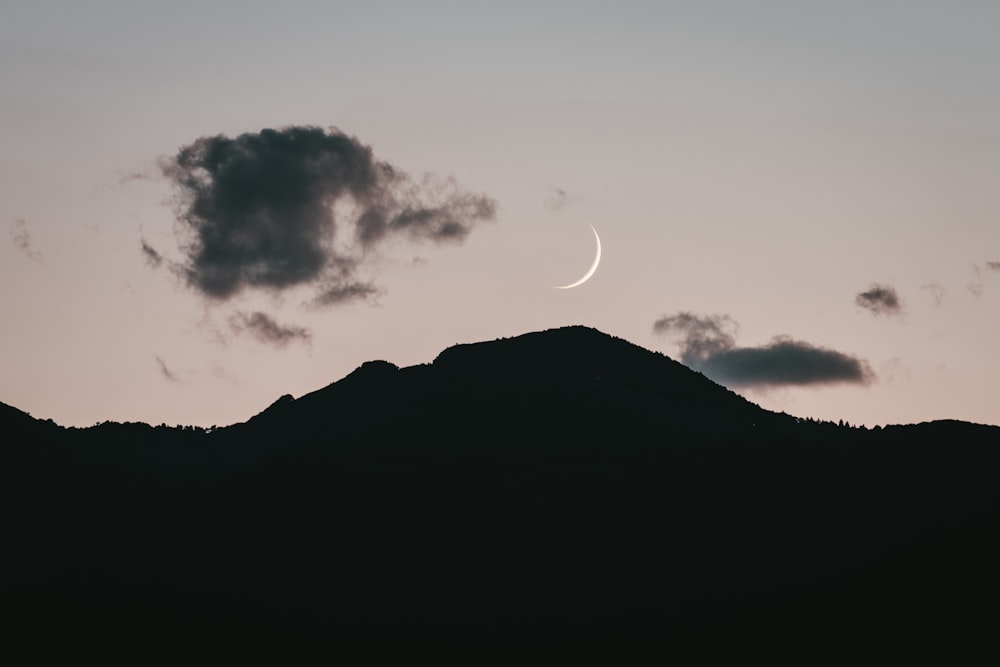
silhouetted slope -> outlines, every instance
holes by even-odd
[[[5,429],[22,427],[28,424],[32,424],[36,421],[27,413],[1,402],[0,403],[0,427]]]
[[[0,432],[15,438],[26,438],[50,433],[58,427],[51,421],[44,421],[36,419],[27,413],[4,403],[0,403]]]
[[[205,628],[299,633],[311,638],[509,639],[513,638],[658,637],[744,636],[774,628],[843,641],[869,631],[953,630],[997,615],[991,602],[1000,589],[991,558],[1000,556],[1000,428],[941,421],[872,431],[805,422],[762,409],[666,357],[582,326],[448,348],[431,363],[401,369],[385,361],[367,363],[346,377],[296,400],[287,395],[247,422],[213,432],[108,424],[90,429],[48,429],[44,437],[29,435],[40,422],[0,411],[1,425],[20,434],[2,448],[10,462],[2,487],[11,508],[9,564],[0,580],[6,610],[28,631],[47,626],[45,614],[60,608],[62,629],[111,622],[151,635]],[[42,599],[48,612],[26,613]]]
[[[569,327],[489,342],[454,346],[442,352],[431,364],[400,369],[389,362],[368,362],[341,380],[297,400],[285,397],[244,425],[258,429],[295,430],[304,440],[321,434],[342,443],[370,436],[380,440],[407,439],[407,433],[437,432],[439,438],[460,430],[516,450],[528,432],[532,441],[547,437],[551,448],[585,435],[585,441],[595,440],[593,433],[608,429],[608,437],[664,435],[675,430],[699,438],[750,428],[791,426],[795,419],[766,411],[669,358],[586,327]]]
[[[773,415],[748,402],[743,398],[669,358],[587,327],[577,326],[523,335],[511,339],[455,346],[443,351],[434,362],[434,367],[454,377],[466,378],[477,375],[493,381],[506,381],[514,387],[531,382],[546,381],[566,391],[610,394],[622,401],[633,401],[644,407],[654,407],[665,418],[677,421],[696,419],[702,416],[724,417],[733,427],[750,425],[759,419],[767,419]]]

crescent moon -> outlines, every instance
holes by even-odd
[[[596,230],[593,225],[589,225],[594,233],[596,244],[596,254],[592,264],[586,273],[577,281],[567,285],[554,287],[557,289],[570,289],[581,285],[591,278],[598,268],[601,258],[602,251],[600,238]]]

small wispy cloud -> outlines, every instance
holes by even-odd
[[[983,294],[984,288],[982,277],[982,270],[978,264],[972,264],[972,270],[973,278],[967,283],[966,288],[970,294],[977,298],[981,298]]]
[[[143,238],[140,242],[140,248],[142,253],[145,258],[148,265],[153,268],[158,268],[163,262],[163,256]]]
[[[16,219],[11,227],[11,236],[15,246],[20,252],[33,261],[41,262],[43,260],[41,253],[34,249],[26,221],[22,218]]]
[[[857,306],[868,310],[877,316],[882,315],[896,316],[902,314],[902,303],[894,287],[880,284],[872,284],[869,289],[856,295],[855,302]]]
[[[161,357],[154,354],[154,358],[157,364],[161,374],[165,379],[171,382],[177,382],[178,380],[177,376],[172,372]]]
[[[230,327],[238,334],[246,333],[251,335],[260,342],[272,345],[276,347],[284,347],[293,342],[310,342],[312,338],[311,332],[304,327],[280,324],[267,314],[259,311],[249,313],[238,312],[229,318]]]
[[[573,199],[563,188],[550,188],[547,196],[544,202],[545,207],[548,211],[553,212],[560,210],[570,203]]]
[[[346,282],[332,284],[325,288],[320,290],[316,296],[309,303],[316,306],[323,306],[338,305],[347,302],[373,298],[379,294],[379,290],[374,284],[366,282]]]
[[[940,306],[947,292],[943,285],[936,283],[930,283],[922,286],[920,289],[928,293],[934,302],[934,306]]]

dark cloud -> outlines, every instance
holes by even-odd
[[[872,284],[869,289],[856,295],[855,300],[856,305],[866,309],[877,315],[898,315],[902,313],[902,304],[894,287],[877,284]]]
[[[937,283],[932,283],[921,286],[921,290],[927,291],[931,296],[936,306],[940,306],[947,292],[943,286]]]
[[[279,324],[272,318],[263,312],[257,311],[252,313],[237,313],[230,317],[229,322],[232,329],[238,333],[248,333],[261,342],[281,347],[285,346],[292,342],[311,342],[312,334],[305,328],[293,325],[289,326]]]
[[[161,357],[154,355],[154,358],[156,361],[162,376],[169,381],[173,382],[177,382],[179,380],[176,376],[167,366]]]
[[[986,264],[987,268],[992,271],[996,271],[1000,272],[1000,261],[987,261]]]
[[[27,228],[27,225],[24,219],[16,219],[11,228],[11,236],[16,247],[27,257],[38,262],[42,260],[41,254],[34,249],[32,245],[30,234]]]
[[[774,338],[766,345],[755,347],[737,347],[734,342],[739,327],[733,319],[726,315],[700,316],[685,311],[656,320],[653,327],[655,333],[674,335],[680,344],[682,362],[721,383],[731,386],[764,387],[790,385],[815,385],[837,383],[869,384],[874,378],[869,365],[862,359],[833,350],[783,336]]]
[[[355,272],[368,253],[388,238],[397,237],[434,242],[461,242],[477,223],[495,218],[496,204],[490,197],[463,190],[454,180],[426,176],[419,181],[385,161],[377,160],[369,147],[335,129],[295,126],[243,134],[233,138],[222,135],[200,138],[160,164],[162,173],[177,187],[177,211],[183,229],[181,273],[189,285],[208,297],[224,300],[248,288],[278,290],[307,284],[318,289],[317,303],[331,304],[368,296],[374,288],[358,278]]]
[[[163,257],[156,249],[149,245],[145,239],[141,239],[141,250],[146,260],[148,265],[154,268],[158,268],[163,262]]]

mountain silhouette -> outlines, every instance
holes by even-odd
[[[23,637],[49,633],[94,637],[112,627],[136,637],[294,637],[300,642],[413,640],[428,641],[588,640],[663,641],[672,645],[743,641],[897,639],[924,633],[986,637],[998,614],[1000,535],[1000,428],[953,421],[864,429],[769,412],[667,357],[590,328],[576,326],[448,348],[429,364],[400,368],[386,361],[369,361],[339,381],[296,399],[286,395],[243,423],[213,430],[107,423],[84,429],[63,428],[0,403],[0,473],[7,541],[0,583],[5,621]]]

